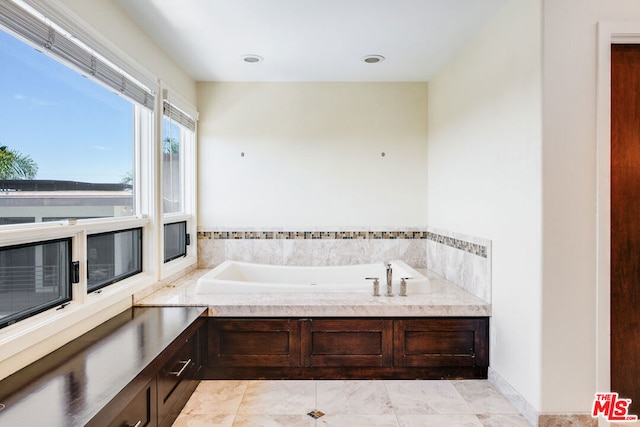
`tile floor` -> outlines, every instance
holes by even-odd
[[[202,381],[186,405],[173,426],[182,427],[220,426],[225,427],[320,427],[325,426],[344,427],[429,427],[433,426],[442,427],[530,427],[530,425],[504,397],[487,380],[437,381],[406,381],[402,380],[376,381],[349,380],[273,381]],[[307,414],[315,409],[325,414],[316,419]]]

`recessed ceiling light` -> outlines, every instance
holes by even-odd
[[[243,61],[249,63],[257,63],[263,61],[263,59],[261,56],[252,54],[246,54],[248,55],[243,55],[242,58]]]
[[[385,60],[385,57],[381,55],[376,55],[369,55],[362,57],[362,61],[366,63],[370,63],[371,64],[381,62]]]

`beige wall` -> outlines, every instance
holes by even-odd
[[[299,227],[348,226],[369,227],[426,225],[426,145],[427,83],[198,83],[199,131],[199,226],[244,227],[272,226]]]
[[[429,83],[428,216],[429,226],[492,239],[492,290],[491,367],[514,388],[538,411],[541,406],[541,209],[541,15],[541,1],[512,0],[496,15],[490,24]]]

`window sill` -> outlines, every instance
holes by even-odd
[[[0,379],[4,378],[16,371],[49,353],[122,311],[132,306],[132,298],[134,294],[154,285],[155,279],[151,274],[142,273],[102,289],[102,292],[85,295],[84,301],[74,300],[63,308],[57,307],[16,323],[0,330]]]

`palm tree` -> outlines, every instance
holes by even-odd
[[[163,140],[163,154],[179,154],[180,150],[180,145],[179,141],[172,137],[171,137],[166,136]]]
[[[28,155],[24,155],[17,151],[8,149],[7,146],[0,146],[0,179],[4,180],[17,179],[33,179],[36,177],[38,170],[38,166],[34,160]]]

